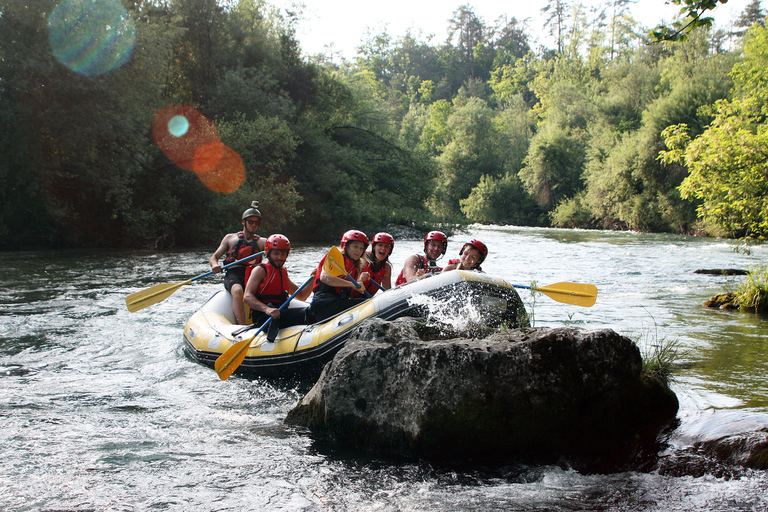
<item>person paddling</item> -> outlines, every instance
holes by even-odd
[[[253,201],[251,207],[243,212],[241,223],[243,227],[243,231],[225,235],[219,246],[209,260],[210,267],[214,273],[221,273],[222,269],[218,259],[225,255],[224,264],[232,263],[263,250],[265,246],[265,240],[257,235],[256,232],[260,226],[261,214],[258,209],[259,201]],[[224,282],[225,289],[231,293],[233,301],[233,310],[237,323],[243,326],[246,322],[243,300],[245,284],[246,265],[253,265],[261,263],[261,257],[257,257],[244,264],[234,265],[226,270]]]
[[[367,298],[358,298],[352,297],[352,292],[357,286],[343,276],[335,277],[323,269],[327,255],[321,260],[316,270],[315,279],[313,287],[314,296],[308,311],[308,319],[313,322],[320,322],[367,300]],[[369,273],[362,271],[365,263],[364,253],[369,244],[368,238],[363,232],[356,230],[349,230],[342,236],[340,248],[344,258],[344,269],[354,281],[358,281],[363,287],[370,277]]]
[[[488,252],[487,247],[481,240],[473,239],[463,245],[459,254],[460,258],[449,260],[449,264],[444,269],[444,271],[457,270],[473,270],[482,272],[481,265],[487,256]]]
[[[375,235],[371,244],[371,250],[365,253],[365,258],[366,262],[363,271],[368,273],[370,277],[366,291],[371,295],[373,295],[382,288],[385,290],[391,289],[391,280],[392,266],[388,259],[392,252],[394,245],[394,238],[388,233],[380,232]],[[356,297],[362,297],[363,293],[357,290],[352,293]],[[375,283],[381,286],[380,289]]]
[[[267,238],[265,245],[267,263],[262,263],[254,267],[247,280],[244,296],[244,303],[251,308],[251,316],[254,324],[261,325],[272,317],[267,334],[267,340],[272,343],[277,336],[278,330],[290,326],[304,324],[306,307],[295,308],[287,307],[280,312],[279,308],[289,296],[298,290],[298,286],[289,278],[285,264],[291,248],[289,239],[282,234],[273,234]],[[311,292],[311,287],[307,285],[295,297],[300,300],[306,300]]]
[[[424,242],[424,255],[420,254],[413,254],[406,259],[403,269],[396,279],[395,285],[399,286],[424,275],[442,271],[442,268],[436,266],[436,261],[446,254],[448,238],[443,232],[437,231],[431,231],[426,236]]]

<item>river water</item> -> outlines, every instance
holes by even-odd
[[[125,309],[125,296],[158,283],[180,282],[208,271],[208,251],[135,252],[0,252],[0,511],[109,510],[239,511],[243,510],[332,511],[685,511],[689,510],[768,511],[768,471],[749,471],[733,476],[710,473],[677,477],[654,471],[599,475],[581,474],[564,466],[455,469],[436,467],[426,462],[398,463],[333,452],[318,446],[307,432],[283,426],[282,420],[307,389],[235,376],[222,382],[214,371],[189,360],[182,351],[182,328],[187,318],[223,284],[217,275],[183,286],[166,300],[132,314]],[[751,314],[706,309],[701,303],[712,295],[736,287],[740,278],[695,274],[698,268],[748,268],[768,261],[768,247],[757,247],[747,254],[733,251],[729,241],[661,235],[484,226],[451,238],[449,257],[471,236],[484,240],[492,251],[483,269],[520,285],[545,285],[563,281],[594,283],[600,290],[596,305],[583,309],[519,290],[537,326],[577,325],[588,329],[611,328],[635,339],[646,354],[658,343],[674,341],[678,350],[672,383],[681,403],[677,426],[669,435],[667,453],[678,453],[696,442],[759,429],[768,425],[768,319]],[[287,263],[296,282],[302,282],[328,247],[300,247],[293,251]],[[407,255],[420,250],[421,242],[397,241],[392,260],[398,271]]]

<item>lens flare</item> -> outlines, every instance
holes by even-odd
[[[157,112],[154,118],[152,132],[153,138],[163,152],[174,164],[183,169],[196,172],[207,172],[213,169],[217,160],[206,153],[200,160],[196,160],[196,154],[202,146],[220,144],[218,131],[211,121],[195,109],[184,105],[177,105],[167,107]],[[185,120],[187,128],[182,135],[175,135],[181,131],[175,131],[177,123],[174,119],[180,117]]]
[[[245,170],[240,156],[233,150],[225,145],[221,144],[223,154],[211,171],[197,174],[200,179],[211,191],[225,193],[230,193],[236,191],[245,180]]]
[[[152,134],[155,141],[163,152],[174,164],[183,169],[195,172],[203,184],[214,192],[229,193],[236,191],[245,180],[246,175],[241,157],[233,150],[220,141],[218,131],[211,121],[195,109],[184,105],[177,105],[167,107],[157,112],[153,121]]]
[[[189,128],[189,123],[185,116],[179,115],[175,115],[168,123],[168,130],[170,134],[176,137],[181,137],[187,132]]]
[[[58,61],[76,73],[89,77],[99,76],[121,67],[130,60],[136,40],[136,25],[119,0],[62,0],[51,13],[48,19],[48,31],[49,41],[54,55]]]

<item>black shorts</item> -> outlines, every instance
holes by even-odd
[[[244,266],[237,265],[226,270],[224,282],[225,288],[227,291],[231,292],[231,288],[233,284],[239,284],[244,291],[245,287],[245,279],[246,267]]]

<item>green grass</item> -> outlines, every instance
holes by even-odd
[[[741,282],[735,293],[736,297],[736,302],[741,310],[751,310],[760,313],[768,313],[768,266],[762,266],[750,270],[745,281]]]

